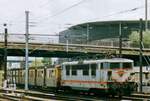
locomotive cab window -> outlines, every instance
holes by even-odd
[[[115,69],[120,68],[120,63],[110,63],[110,69]]]
[[[132,68],[132,63],[123,63],[123,68],[125,69],[129,68],[127,69]]]

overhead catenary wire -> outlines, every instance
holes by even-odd
[[[46,20],[57,16],[64,13],[69,10],[85,2],[86,1],[88,0],[82,0],[78,2],[64,9],[63,9],[60,11],[52,15],[49,15],[45,18],[37,22],[40,22],[40,24],[42,20]]]
[[[45,17],[47,18],[42,19],[39,21],[36,22],[39,23],[39,22],[42,23],[40,22],[44,20],[45,21],[46,21],[50,18],[54,17],[67,11],[79,5],[85,1],[87,0],[81,0],[81,1],[68,7],[53,15],[49,15]],[[24,21],[18,21],[20,22],[15,22],[11,23],[12,26],[16,25],[20,25],[21,23],[24,24]],[[32,25],[34,24],[30,25],[35,27],[39,25],[35,23],[36,24]],[[35,22],[35,21],[34,20],[34,22]]]
[[[110,14],[102,16],[103,17],[98,17],[86,20],[84,21],[89,22],[95,20],[104,18],[109,17],[116,15],[128,13],[138,10],[145,7],[145,5],[140,5],[142,6],[138,6],[133,8],[120,11]],[[150,2],[147,3],[150,4]],[[150,5],[149,6],[150,8]]]
[[[50,0],[48,0],[46,3],[45,1],[43,5],[42,3],[39,7],[41,8],[47,6],[48,6],[48,4],[55,1],[55,0],[48,1]],[[42,1],[43,3],[43,0]]]
[[[88,22],[95,20],[104,18],[109,17],[116,15],[118,15],[132,12],[138,10],[142,8],[144,8],[144,6],[138,6],[140,7],[135,7],[130,9],[124,10],[117,12],[111,14],[105,15],[101,17],[94,18],[86,20]]]
[[[71,5],[71,6],[66,8],[59,12],[53,15],[50,15],[48,16],[44,19],[43,20],[47,21],[49,18],[54,17],[63,13],[76,6],[77,6],[85,1],[86,0],[81,0],[81,1],[75,4]],[[114,14],[106,15],[106,18],[108,16],[112,16],[116,14],[117,16],[117,14],[121,14],[122,12],[122,14],[127,12],[134,11],[139,9],[140,8],[136,7],[129,10],[126,10],[115,13]],[[38,22],[42,23],[39,21],[38,21]],[[38,25],[37,23],[36,25]],[[142,7],[143,7],[143,6],[142,5]],[[104,17],[105,17],[105,16],[104,15]]]
[[[86,21],[86,22],[90,22],[90,21],[96,20],[96,19],[100,19],[100,18],[106,18],[106,17],[114,16],[114,15],[125,14],[125,13],[129,13],[140,9],[139,9],[144,8],[144,5],[136,7],[130,9],[122,10],[118,12],[112,13],[112,14],[105,15],[101,17],[93,18],[92,19],[88,19],[84,21],[84,22]],[[43,20],[47,21],[48,24],[48,21],[46,20],[51,19],[51,18],[56,16],[59,15],[59,13],[57,13],[51,16],[48,16],[47,18],[44,19]],[[84,0],[79,2],[79,3],[82,3]],[[61,12],[60,13],[61,14]],[[65,9],[64,10],[65,10]],[[67,9],[66,9],[67,10]],[[64,12],[65,12],[65,11]],[[63,13],[63,12],[62,13]],[[39,21],[40,22],[40,21]]]
[[[112,14],[109,14],[109,15],[105,15],[106,16],[100,17],[101,18],[109,17],[114,15],[119,15],[119,14],[129,13],[129,12],[132,12],[144,7],[144,6],[134,7],[135,8],[127,9],[127,10],[119,11],[119,12],[116,12]],[[51,16],[49,16],[46,18],[42,20],[46,20],[48,24],[48,21],[47,20],[58,15],[59,15],[59,13],[57,13]],[[92,21],[93,20],[99,19],[99,18],[89,19],[89,20],[86,20],[88,22]],[[65,10],[64,11],[65,12]],[[60,13],[60,14],[62,14]],[[63,13],[63,12],[62,12]]]
[[[44,21],[49,22],[48,20],[61,14],[73,8],[74,7],[78,6],[78,5],[83,3],[85,0],[81,0],[81,1],[75,4],[71,5],[71,6],[64,9],[57,13],[53,15],[49,15],[45,17],[47,18],[41,19],[40,21],[36,21],[38,22],[33,25],[36,25],[35,28],[39,26],[43,20]],[[103,16],[104,17],[102,18],[107,17],[115,15],[127,13],[132,12],[144,7],[145,6],[140,6],[136,7],[129,9],[121,11],[107,15]],[[12,24],[13,26],[19,24],[17,25],[21,24],[19,23],[14,24],[16,23]],[[98,19],[97,17],[96,19]],[[88,20],[87,19],[87,21],[88,21]],[[40,22],[40,23],[39,24],[39,22]],[[47,26],[47,25],[46,24],[46,26]]]

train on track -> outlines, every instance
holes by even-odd
[[[28,81],[30,89],[31,88],[39,87],[44,88],[51,90],[64,91],[81,91],[91,93],[101,94],[118,95],[130,94],[133,90],[134,92],[135,84],[131,79],[133,72],[132,74],[133,64],[133,60],[121,58],[113,58],[109,59],[89,60],[84,60],[68,62],[65,62],[60,65],[53,66],[35,67],[30,67],[28,72],[29,76]],[[18,87],[19,86],[24,86],[25,82],[25,71],[22,67],[17,69],[9,69],[7,74],[10,79],[10,81],[14,82],[14,80]]]

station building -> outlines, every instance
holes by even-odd
[[[117,21],[108,21],[92,22],[84,23],[73,26],[64,31],[60,32],[59,42],[62,43],[66,43],[66,39],[70,44],[99,44],[99,43],[104,41],[108,42],[111,41],[115,42],[119,41],[119,38],[120,34],[121,34],[123,41],[129,41],[128,38],[130,34],[134,31],[139,31],[140,27],[140,21],[138,20],[119,20]],[[148,22],[148,26],[150,29],[149,23],[150,25],[150,22]],[[143,23],[143,28],[145,28],[144,25],[144,20]]]

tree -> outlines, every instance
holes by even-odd
[[[129,35],[129,38],[133,46],[138,47],[139,47],[139,33],[134,31],[134,32],[131,33],[131,35]],[[145,48],[150,48],[150,31],[147,31],[143,32],[143,44]]]
[[[52,62],[51,58],[44,58],[43,57],[42,62],[45,66],[53,64],[52,63]]]

